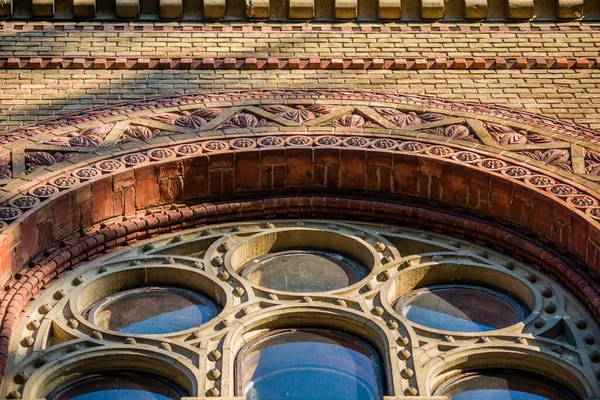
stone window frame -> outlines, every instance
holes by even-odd
[[[466,241],[427,231],[371,223],[317,220],[271,220],[216,225],[163,235],[94,260],[54,282],[51,288],[30,304],[11,347],[11,357],[1,394],[14,397],[14,393],[23,394],[24,398],[36,398],[53,366],[63,370],[83,356],[87,359],[92,355],[110,357],[113,367],[119,367],[113,355],[125,352],[132,355],[139,351],[153,359],[172,360],[166,364],[181,366],[193,382],[185,384],[192,395],[213,397],[234,395],[232,383],[222,386],[222,377],[234,377],[235,356],[243,346],[268,329],[308,326],[345,330],[359,335],[376,347],[382,357],[388,393],[409,398],[421,394],[428,395],[457,369],[484,368],[491,360],[522,368],[534,369],[542,375],[551,376],[559,369],[564,384],[584,396],[597,395],[600,390],[591,366],[600,361],[597,340],[600,331],[584,306],[559,284],[540,272],[496,252]],[[201,277],[221,293],[224,312],[201,327],[205,332],[197,337],[187,331],[166,335],[123,335],[95,329],[77,318],[77,295],[104,278],[140,269],[172,272],[168,276],[178,276],[181,281],[191,273]],[[377,258],[378,264],[359,285],[322,293],[271,293],[253,285],[237,275],[229,266],[230,256],[246,237],[271,232],[281,232],[291,229],[321,231],[353,237],[365,243]],[[490,279],[503,274],[533,290],[533,315],[521,324],[482,334],[454,333],[420,328],[393,313],[393,299],[397,298],[400,277],[445,267],[447,277],[458,262],[463,270],[479,271],[478,279]],[[582,349],[535,335],[556,322],[555,316],[564,318]],[[196,240],[209,242],[201,260],[170,253]],[[50,331],[63,342],[44,351]],[[577,355],[583,364],[578,367],[560,355]],[[398,248],[415,245],[419,250],[412,254]],[[535,327],[541,313],[545,323]],[[182,336],[194,349],[181,344]],[[529,335],[521,334],[524,327],[529,327]],[[441,353],[447,361],[439,363]]]

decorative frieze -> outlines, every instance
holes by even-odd
[[[139,0],[115,0],[115,10],[117,18],[137,18],[139,15],[139,8],[140,10]]]
[[[444,0],[421,0],[421,15],[424,20],[431,20],[442,19],[444,16]]]
[[[378,7],[378,17],[383,20],[392,20],[401,18],[401,0],[379,0]]]
[[[54,16],[55,9],[55,5],[54,0],[32,0],[31,4],[34,17],[46,17],[46,18]]]
[[[160,0],[159,5],[161,19],[180,19],[183,15],[183,7],[182,0]]]
[[[270,12],[270,0],[246,0],[245,6],[246,8],[246,16],[251,19],[265,19],[269,18]]]
[[[225,16],[226,6],[226,0],[203,0],[203,9],[204,19],[213,20],[220,19]]]
[[[73,0],[73,7],[74,15],[78,18],[91,18],[95,17],[96,13],[96,0]]]
[[[151,14],[154,6],[145,7],[144,20],[173,20],[184,19],[188,21],[237,20],[241,18],[266,20],[280,22],[285,19],[294,20],[311,20],[315,18],[321,21],[334,20],[362,20],[373,22],[374,10],[378,20],[385,21],[414,22],[418,14],[422,20],[433,20],[450,19],[456,23],[456,17],[462,15],[465,20],[487,20],[494,21],[535,19],[534,10],[534,0],[460,0],[449,2],[442,0],[418,0],[401,2],[403,0],[373,0],[370,7],[358,6],[359,0],[331,0],[333,11],[328,7],[316,7],[316,0],[287,0],[271,11],[270,0],[245,0],[241,4],[231,0],[202,0],[202,15],[186,15],[187,10],[183,8],[183,0],[159,0],[159,6],[155,16]],[[18,6],[22,13],[30,11],[34,17],[53,18],[64,20],[84,18],[94,18],[97,13],[108,19],[114,18],[128,20],[139,18],[140,0],[118,0],[113,9],[103,2],[96,4],[95,0],[73,0],[73,13],[66,12],[64,7],[59,7],[55,16],[54,2],[50,0],[0,0],[0,17],[10,17],[13,13],[13,1],[24,2]],[[557,6],[544,11],[544,22],[580,19],[585,17],[587,21],[595,21],[600,13],[600,2],[590,2],[584,7],[585,0],[553,0]],[[245,12],[240,16],[240,6],[245,8]]]
[[[289,0],[289,19],[310,19],[314,18],[315,12],[315,0]]]
[[[488,0],[465,0],[465,18],[470,20],[473,19],[484,19],[487,17],[488,9]]]
[[[12,0],[0,0],[0,17],[8,17],[12,15],[13,11],[13,4]]]
[[[357,18],[358,10],[358,5],[357,0],[335,0],[335,18],[343,20],[351,20]]]
[[[584,0],[557,0],[558,8],[558,14],[559,19],[579,19],[583,17],[584,7]]]
[[[528,20],[534,17],[534,0],[507,0],[507,15],[508,19],[521,20]]]

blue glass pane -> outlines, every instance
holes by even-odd
[[[162,395],[138,390],[120,390],[117,389],[113,390],[105,390],[81,395],[69,398],[73,400],[170,400],[173,398]]]
[[[344,337],[335,334],[303,331],[305,332],[288,332],[274,335],[258,345],[248,355],[244,362],[245,379],[244,384],[244,394],[248,400],[276,400],[280,399],[301,400],[377,400],[382,397],[380,369],[379,361],[374,359],[374,355],[361,345],[359,340],[351,341]]]
[[[197,293],[185,289],[162,287],[147,287],[117,293],[101,300],[91,307],[89,314],[91,321],[102,327],[119,332],[133,334],[165,334],[189,329],[200,326],[216,316],[218,308],[211,300]]]
[[[117,329],[117,332],[137,334],[163,334],[180,331],[192,328],[200,325],[213,317],[209,309],[202,304],[187,307],[177,310],[157,315],[121,328]]]
[[[456,395],[452,395],[449,399],[456,400],[546,400],[549,398],[533,394],[511,390],[489,389],[483,390],[475,390]]]
[[[48,400],[180,400],[185,393],[182,389],[173,383],[151,375],[141,375],[136,373],[122,372],[116,372],[99,375],[89,375],[68,383],[51,393],[47,396]]]
[[[415,323],[435,329],[458,332],[484,332],[499,329],[516,324],[524,319],[526,315],[526,307],[515,300],[498,292],[475,286],[457,285],[433,287],[416,291],[399,300],[395,307],[396,311]]]
[[[458,377],[438,393],[435,395],[447,395],[452,400],[571,400],[578,399],[575,395],[561,385],[545,378],[523,372],[513,371],[494,371],[478,373],[468,373]]]
[[[347,257],[333,253],[321,251],[298,249],[300,250],[290,250],[269,254],[252,260],[241,268],[241,274],[252,282],[262,286],[277,290],[296,292],[317,292],[328,291],[352,285],[365,277],[368,273],[367,269],[361,264]]]

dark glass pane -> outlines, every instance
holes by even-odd
[[[367,275],[367,269],[357,262],[341,255],[326,252],[303,250],[292,250],[269,254],[251,261],[242,267],[242,275],[258,285],[277,290],[296,292],[316,292],[327,291],[348,286],[359,281]]]
[[[458,378],[455,382],[451,383],[441,394],[448,395],[453,400],[565,400],[577,398],[560,385],[554,382],[550,382],[544,378],[523,374],[507,372],[494,373],[468,374]]]
[[[484,332],[511,326],[525,318],[525,307],[514,300],[498,292],[474,286],[432,287],[426,290],[417,291],[398,301],[395,307],[396,311],[415,323],[437,329],[459,332]]]
[[[152,287],[133,290],[116,294],[100,301],[90,310],[90,319],[99,326],[123,333],[144,334],[163,334],[180,331],[196,327],[215,317],[218,311],[216,305],[205,297],[193,292],[181,289]]]
[[[251,349],[243,361],[243,395],[247,396],[247,400],[275,400],[286,399],[309,400],[376,400],[382,397],[381,367],[377,356],[360,343],[359,339],[323,331],[298,331],[274,334]]]
[[[187,396],[181,388],[170,382],[165,381],[160,378],[147,375],[140,375],[132,373],[108,373],[106,374],[88,376],[67,384],[47,396],[48,400],[178,400],[185,395]]]

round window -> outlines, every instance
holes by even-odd
[[[454,400],[503,400],[507,399],[516,400],[574,400],[580,398],[561,385],[542,377],[514,371],[491,371],[489,372],[463,374],[449,381],[436,391],[434,395],[445,395]]]
[[[367,344],[358,338],[340,333],[322,330],[291,330],[272,333],[241,353],[238,362],[238,392],[249,400],[279,400],[283,399],[312,400],[377,400],[383,397],[382,368],[378,354]]]
[[[477,286],[465,285],[439,285],[416,290],[398,299],[395,305],[395,310],[409,320],[421,325],[436,329],[458,332],[480,332],[491,331],[513,325],[525,319],[529,311],[525,305],[510,297],[497,291]]]
[[[88,375],[64,385],[55,390],[47,396],[47,400],[106,400],[110,399],[129,400],[178,400],[189,395],[182,388],[172,382],[166,380],[157,376],[143,374],[124,372],[112,372],[110,373]]]
[[[202,325],[217,315],[218,309],[214,302],[204,296],[192,291],[178,288],[166,287],[146,287],[121,292],[106,297],[93,304],[86,312],[88,320],[100,327],[123,333],[138,334],[164,334],[186,330]]]
[[[368,273],[367,269],[361,264],[345,256],[331,252],[312,250],[288,250],[269,254],[253,259],[242,266],[241,275],[258,285],[277,290],[295,292],[317,292],[328,291],[345,287],[353,284],[364,278]]]

